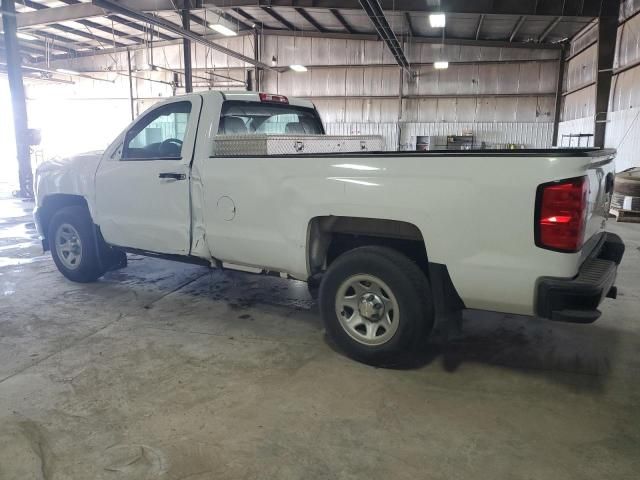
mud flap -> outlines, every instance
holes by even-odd
[[[105,272],[113,271],[124,268],[128,265],[126,252],[120,249],[111,246],[106,243],[101,233],[99,226],[94,225],[95,234],[94,239],[96,243],[96,250],[99,254],[98,259],[101,269]]]

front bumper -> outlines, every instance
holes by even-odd
[[[611,233],[605,233],[603,239],[588,259],[584,261],[576,277],[569,279],[550,277],[542,277],[538,279],[536,293],[536,314],[540,317],[560,321],[583,323],[591,323],[598,319],[601,313],[597,308],[605,297],[615,298],[617,291],[614,285],[618,266],[624,253],[624,245],[619,236]]]

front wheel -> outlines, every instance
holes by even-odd
[[[97,244],[92,220],[86,208],[79,206],[70,206],[59,210],[52,218],[49,228],[49,240],[52,257],[59,271],[68,279],[77,282],[85,283],[97,280],[105,271],[100,261],[96,250]]]
[[[355,359],[372,365],[392,365],[401,361],[418,347],[432,330],[434,321],[433,303],[429,283],[425,275],[414,262],[399,252],[389,248],[376,246],[367,246],[348,251],[333,262],[323,277],[320,292],[320,306],[327,333],[343,352]]]

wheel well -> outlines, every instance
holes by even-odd
[[[308,232],[308,262],[311,275],[309,282],[317,282],[326,268],[341,254],[358,247],[370,245],[388,246],[402,253],[414,261],[429,279],[434,299],[434,305],[437,317],[448,316],[455,312],[460,312],[465,306],[452,281],[446,265],[429,262],[425,242],[419,229],[414,225],[406,222],[371,218],[326,216],[313,218],[310,222]]]
[[[414,225],[403,221],[369,218],[333,216],[314,217],[310,223],[308,231],[308,255],[309,269],[312,275],[320,273],[325,269],[341,254],[358,247],[368,245],[386,246],[399,251],[416,262],[423,271],[428,275],[428,261],[425,243],[420,230]]]
[[[45,243],[45,248],[48,248],[48,231],[51,220],[57,211],[63,208],[71,206],[82,206],[88,209],[87,203],[84,197],[78,195],[64,194],[56,194],[45,197],[41,206],[38,210],[39,218],[42,229],[42,233]]]

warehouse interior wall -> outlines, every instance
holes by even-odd
[[[640,85],[640,4],[640,0],[626,0],[622,5],[618,30],[612,82],[607,119],[605,146],[618,149],[616,164],[617,171],[640,166]],[[565,146],[577,146],[579,138],[568,135],[593,134],[594,129],[597,63],[597,23],[587,27],[572,40],[569,50],[569,59],[565,67],[565,79],[558,144]],[[583,147],[588,140],[593,141],[589,136],[581,139]]]
[[[329,134],[379,134],[384,137],[386,150],[415,149],[416,136],[436,136],[442,138],[452,134],[474,133],[477,145],[500,148],[512,144],[539,148],[551,146],[554,114],[554,93],[558,73],[559,49],[507,48],[406,43],[405,47],[412,64],[412,73],[404,72],[395,63],[383,42],[375,41],[277,35],[261,38],[261,59],[284,71],[263,71],[261,81],[261,90],[280,94],[310,98],[318,108]],[[27,83],[28,106],[35,126],[43,129],[43,155],[65,154],[70,142],[63,142],[65,129],[83,131],[83,148],[103,148],[113,136],[115,123],[118,131],[128,123],[130,114],[126,51],[53,62],[49,67],[73,69],[110,82],[73,77],[74,84]],[[137,116],[160,99],[175,94],[170,83],[182,68],[182,46],[177,43],[131,51],[134,80],[134,111]],[[194,91],[211,89],[246,90],[247,64],[216,51],[193,44]],[[247,35],[215,41],[248,56],[253,56],[255,37]],[[451,62],[448,70],[435,71],[432,62],[445,57]],[[295,62],[304,63],[309,71],[300,73],[289,71],[287,66]],[[46,112],[69,111],[62,123]],[[91,130],[83,119],[90,112],[94,115]],[[158,66],[153,72],[147,68],[150,64]],[[184,89],[177,87],[175,93],[182,93]]]
[[[512,144],[536,148],[550,147],[553,141],[553,125],[560,50],[539,48],[509,48],[445,45],[405,41],[404,47],[411,64],[411,72],[403,71],[394,61],[383,42],[283,34],[259,36],[260,58],[280,71],[263,71],[260,80],[262,91],[310,98],[318,108],[329,134],[379,134],[384,137],[386,150],[415,149],[417,136],[444,137],[455,134],[474,133],[476,146],[503,148]],[[131,119],[126,50],[53,62],[48,67],[78,70],[96,79],[73,77],[73,84],[26,83],[31,125],[43,131],[42,156],[65,155],[74,147],[89,150],[103,148]],[[640,65],[640,0],[626,0],[621,10],[605,146],[619,148],[618,168],[622,170],[640,164],[635,153],[640,150]],[[577,146],[577,140],[565,135],[593,133],[597,43],[596,23],[588,26],[571,41],[565,68],[558,146]],[[134,49],[130,51],[133,73],[133,110],[135,117],[163,98],[182,92],[182,44],[173,42],[158,42],[152,48]],[[195,90],[246,90],[249,65],[217,51],[194,44],[192,50]],[[215,40],[216,43],[251,57],[255,54],[255,35],[243,35]],[[451,65],[445,70],[434,70],[433,61],[447,57]],[[309,71],[300,73],[287,70],[291,63],[305,64]],[[71,131],[82,146],[65,141]],[[585,146],[590,139],[585,137],[580,145]]]

